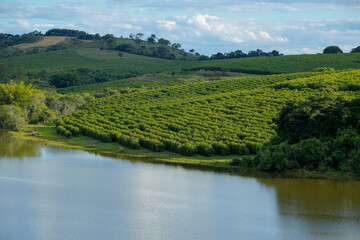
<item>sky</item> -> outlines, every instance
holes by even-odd
[[[360,0],[270,0],[266,1],[254,0],[145,0],[138,1],[130,0],[95,0],[83,1],[57,0],[53,1],[49,0],[6,1],[0,0],[0,33],[22,34],[37,30],[44,33],[48,30],[54,28],[61,28],[74,29],[102,35],[109,33],[118,37],[122,36],[128,37],[130,33],[144,33],[144,38],[153,34],[167,39],[174,43],[180,43],[185,50],[194,49],[201,54],[209,55],[218,52],[228,52],[240,49],[244,52],[259,49],[266,51],[277,50],[287,55],[292,54],[307,54],[320,53],[326,46],[337,45],[346,53],[360,44]]]

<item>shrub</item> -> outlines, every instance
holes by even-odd
[[[0,129],[18,130],[24,126],[25,122],[25,117],[21,108],[13,105],[1,105],[0,108]]]

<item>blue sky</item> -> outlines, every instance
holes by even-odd
[[[255,50],[259,48],[265,51],[278,50],[283,53],[288,54],[319,53],[325,47],[331,45],[339,45],[346,53],[360,44],[360,0],[329,0],[325,1],[299,0],[271,0],[265,1],[235,0],[144,0],[140,1],[128,0],[107,0],[77,1],[62,0],[56,1],[44,0],[32,1],[0,1],[0,32],[20,34],[36,30],[44,32],[52,28],[66,28],[82,30],[87,32],[104,34],[111,33],[118,37],[140,32],[147,36],[153,33],[160,37],[168,38],[171,42],[181,43],[185,51],[193,48],[200,53],[208,55],[218,51],[227,52],[239,49],[244,51]]]

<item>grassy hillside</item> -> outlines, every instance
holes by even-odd
[[[242,78],[234,78],[211,82],[205,82],[183,85],[119,95],[98,100],[81,112],[65,117],[60,123],[59,132],[64,132],[76,134],[80,133],[107,142],[116,141],[123,145],[136,149],[142,147],[157,151],[167,150],[187,155],[198,154],[208,156],[215,154],[219,155],[255,153],[261,144],[269,140],[275,133],[272,120],[288,100],[300,100],[326,92],[350,97],[358,94],[360,87],[359,79],[360,75],[359,69],[340,72],[320,72],[289,74]]]
[[[206,69],[217,69],[223,71],[231,71],[248,73],[269,74],[304,72],[311,71],[317,68],[324,67],[333,68],[337,70],[352,69],[360,69],[360,53],[345,53],[343,54],[328,54],[306,55],[296,55],[272,57],[260,58],[249,58],[209,64],[202,66]]]
[[[170,60],[148,57],[130,54],[126,54],[122,57],[119,56],[117,51],[105,50],[101,51],[95,48],[87,48],[74,48],[62,50],[45,52],[35,54],[4,58],[0,58],[0,62],[7,64],[8,68],[10,72],[15,71],[16,68],[21,66],[25,71],[38,72],[44,70],[51,72],[67,69],[72,69],[84,67],[94,70],[104,71],[121,77],[126,77],[135,76],[147,73],[151,73],[167,71],[177,71],[184,67],[190,67],[205,64],[207,62],[192,61]]]

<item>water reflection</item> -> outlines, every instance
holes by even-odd
[[[198,167],[189,166],[159,165],[142,162],[135,158],[130,161],[116,160],[110,154],[105,157],[85,152],[51,147],[20,139],[14,139],[5,134],[0,136],[0,239],[75,239],[113,239],[241,239],[360,239],[360,182],[350,181],[343,182],[339,181],[275,178],[276,175],[247,170],[236,171],[224,174],[211,168],[203,167],[200,172]],[[27,160],[15,161],[20,158],[30,156]],[[1,160],[12,157],[12,161]],[[151,162],[156,160],[146,159]]]
[[[281,222],[284,228],[288,228],[296,221],[297,228],[305,229],[315,236],[330,237],[338,239],[347,239],[343,236],[348,236],[349,238],[360,239],[360,191],[360,181],[336,181],[322,180],[300,179],[258,179],[260,183],[275,190],[279,214],[284,217]]]
[[[37,143],[33,141],[24,140],[26,139],[12,137],[11,134],[6,131],[0,131],[0,157],[13,158],[17,158],[22,159],[25,157],[31,157],[40,156],[40,152],[38,148],[38,143]]]

